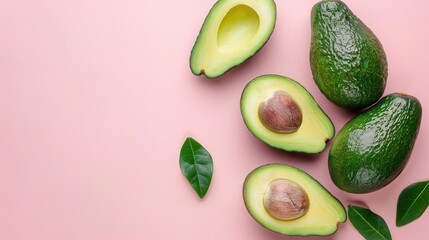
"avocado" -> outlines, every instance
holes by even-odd
[[[232,68],[242,63],[261,49],[269,39],[274,29],[276,20],[276,6],[274,0],[219,0],[212,7],[205,20],[191,52],[190,65],[193,74],[198,75],[204,74],[210,78],[215,78],[222,75]]]
[[[334,183],[342,190],[352,193],[366,193],[375,191],[387,185],[395,179],[402,171],[405,167],[411,154],[420,126],[422,113],[422,109],[418,100],[414,97],[401,93],[393,93],[382,98],[378,103],[352,119],[340,130],[333,142],[329,154],[329,169],[330,175]]]
[[[352,110],[356,110],[365,108],[373,104],[382,96],[385,88],[387,76],[387,59],[381,43],[370,29],[342,2],[338,0],[325,0],[317,3],[313,6],[311,13],[311,23],[312,31],[310,55],[310,62],[313,78],[322,93],[332,102],[338,106]]]
[[[336,232],[338,224],[346,221],[346,212],[341,202],[337,199],[316,180],[305,172],[297,168],[284,164],[269,164],[257,168],[247,175],[243,188],[243,195],[245,206],[252,217],[264,227],[272,231],[288,235],[308,236],[309,235],[330,235]]]
[[[241,114],[246,125],[252,134],[265,143],[273,147],[288,151],[308,153],[318,153],[324,150],[326,146],[326,142],[334,136],[335,129],[330,119],[319,106],[312,96],[302,85],[290,78],[278,75],[264,75],[256,78],[249,82],[244,89],[241,98]]]

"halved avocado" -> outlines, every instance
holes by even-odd
[[[290,78],[277,75],[264,75],[256,78],[249,82],[243,91],[241,98],[241,111],[244,122],[253,135],[270,146],[288,151],[311,153],[318,153],[324,150],[326,146],[326,142],[334,136],[335,130],[331,120],[319,106],[312,96],[302,85]],[[276,109],[268,109],[269,119],[275,119],[275,126],[270,126],[261,114],[261,105],[270,100],[273,96],[279,99],[279,103]],[[300,124],[288,124],[296,128],[291,131],[287,131],[286,126],[288,121],[300,121]],[[297,104],[300,110],[301,119],[295,119],[294,113],[295,109]],[[295,104],[288,103],[281,105],[284,101],[294,102]],[[281,114],[286,115],[282,118]],[[278,131],[282,129],[286,131]]]
[[[346,221],[346,212],[340,201],[336,198],[316,180],[308,174],[297,168],[284,164],[269,164],[260,167],[252,171],[247,177],[244,183],[243,190],[243,196],[246,208],[252,217],[264,227],[272,231],[288,235],[306,236],[313,235],[317,235],[324,236],[334,234],[337,230],[338,224]],[[303,215],[301,214],[291,219],[281,219],[271,212],[290,213],[296,208],[305,210]],[[273,184],[276,193],[272,199],[272,208],[267,208],[267,194],[272,194]],[[297,185],[301,188],[301,192],[305,193],[306,198],[297,198]],[[290,181],[296,187],[290,187],[286,184]]]
[[[276,18],[276,6],[273,0],[219,0],[211,9],[204,22],[192,50],[190,60],[190,65],[192,72],[196,75],[204,74],[211,79],[222,75],[232,68],[240,64],[255,54],[269,39],[274,29]]]

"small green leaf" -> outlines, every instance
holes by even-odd
[[[192,138],[188,137],[183,144],[180,154],[180,167],[183,174],[188,180],[191,185],[201,199],[204,197],[207,192],[211,182],[213,170],[213,165],[212,158],[209,152],[199,143]]]
[[[421,182],[418,182],[408,186],[400,194],[398,200],[397,206],[396,225],[401,226],[405,225],[415,220],[421,216],[425,211],[429,205],[429,181],[425,181]]]
[[[363,237],[367,240],[392,240],[391,235],[387,225],[381,217],[370,210],[369,209],[351,205],[348,205],[348,216],[352,224]]]

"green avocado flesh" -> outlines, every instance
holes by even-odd
[[[308,174],[297,168],[283,164],[269,164],[260,167],[252,171],[247,177],[244,183],[243,190],[243,196],[246,208],[252,217],[263,226],[269,230],[283,234],[290,235],[306,236],[311,235],[330,235],[336,232],[338,224],[346,221],[346,213],[342,204],[327,190],[316,180]],[[293,181],[303,189],[307,195],[308,199],[308,210],[304,215],[298,218],[290,220],[280,220],[271,216],[266,210],[264,204],[264,196],[270,183],[279,179],[285,179]]]
[[[338,106],[353,110],[367,107],[373,104],[382,96],[385,88],[387,76],[387,62],[385,53],[380,42],[371,30],[342,2],[338,0],[325,0],[314,5],[311,14],[311,21],[312,33],[310,55],[310,63],[314,81],[325,96],[332,102]]]
[[[289,78],[277,75],[264,75],[256,78],[249,82],[243,91],[241,98],[241,114],[246,125],[252,134],[265,143],[273,147],[288,151],[310,153],[318,153],[324,150],[326,146],[326,142],[334,136],[334,126],[329,118],[319,106],[310,93],[301,85],[295,81]],[[302,114],[302,122],[299,128],[295,132],[287,133],[281,133],[273,131],[264,125],[259,116],[259,107],[262,102],[276,91],[282,91],[289,95],[300,107]]]
[[[419,130],[422,113],[422,109],[418,100],[411,96],[398,93],[394,93],[384,97],[376,104],[369,109],[352,119],[341,129],[334,140],[329,153],[329,172],[334,183],[342,190],[353,193],[366,193],[375,191],[387,185],[395,179],[402,171],[405,167],[411,154]]]
[[[207,77],[214,78],[222,75],[232,68],[240,64],[255,54],[269,39],[274,29],[276,20],[276,6],[273,0],[219,0],[212,8],[205,20],[192,50],[190,60],[190,65],[192,72],[196,75],[205,74]]]

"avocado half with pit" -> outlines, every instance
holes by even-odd
[[[260,50],[270,37],[274,29],[276,18],[276,6],[274,0],[219,0],[211,9],[204,22],[192,50],[190,60],[190,66],[192,71],[195,75],[199,75],[203,74],[210,78],[214,78],[222,75],[232,68],[242,63]]]
[[[264,75],[256,78],[249,82],[244,89],[241,98],[241,114],[246,125],[252,134],[267,144],[273,147],[288,151],[308,153],[318,153],[323,151],[326,146],[326,142],[334,136],[335,130],[331,120],[319,106],[312,96],[302,85],[290,78],[277,75]]]
[[[246,208],[252,217],[264,227],[272,231],[288,235],[295,235],[302,236],[317,235],[324,236],[334,234],[337,230],[338,224],[346,221],[346,213],[344,208],[340,201],[336,198],[315,179],[305,172],[297,168],[283,164],[269,164],[260,167],[252,171],[247,177],[244,183],[243,190],[243,196]]]

